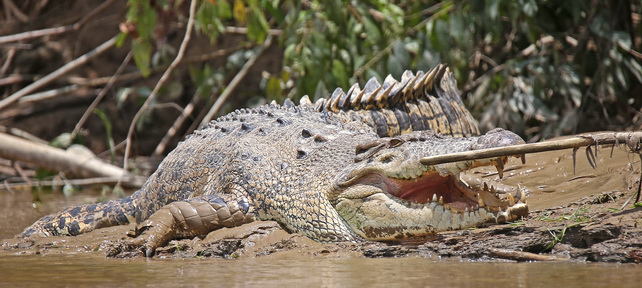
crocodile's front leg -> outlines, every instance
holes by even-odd
[[[247,199],[225,201],[216,195],[208,195],[193,198],[183,201],[172,202],[154,213],[146,220],[138,225],[132,236],[137,238],[132,240],[130,244],[135,247],[141,247],[147,257],[152,257],[156,248],[164,245],[172,239],[192,237],[206,234],[222,227],[232,227],[237,226],[254,221],[254,216],[251,212],[250,205]]]

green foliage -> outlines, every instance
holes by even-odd
[[[324,97],[336,87],[348,88],[353,83],[375,77],[380,80],[388,74],[399,77],[404,70],[429,69],[439,63],[448,63],[458,81],[465,100],[484,128],[505,127],[532,139],[548,138],[562,134],[629,125],[642,106],[638,91],[642,88],[641,42],[640,3],[629,1],[543,1],[527,0],[505,1],[494,0],[400,1],[369,0],[365,1],[223,0],[200,1],[196,19],[197,31],[215,42],[225,30],[225,26],[245,27],[249,43],[263,43],[270,28],[282,31],[278,39],[283,55],[283,74],[266,76],[263,87],[268,99],[298,98],[306,94],[315,98]],[[164,25],[159,15],[178,8],[171,0],[150,5],[150,0],[130,0],[126,22],[132,27],[134,59],[143,74],[149,73],[158,27]],[[212,88],[203,79],[194,82],[200,92]]]

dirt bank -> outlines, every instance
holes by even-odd
[[[513,161],[508,165],[503,179],[498,179],[493,169],[478,169],[473,174],[498,186],[505,185],[511,189],[522,188],[529,196],[528,201],[531,211],[529,218],[519,222],[462,231],[445,232],[423,239],[417,239],[404,243],[318,243],[300,235],[287,233],[276,222],[256,222],[239,227],[211,232],[206,237],[173,241],[168,245],[157,250],[154,257],[215,257],[232,259],[254,257],[273,257],[286,258],[294,254],[331,257],[444,257],[483,261],[555,261],[642,262],[642,207],[633,207],[631,198],[636,194],[640,170],[639,159],[616,149],[612,159],[608,155],[609,150],[603,149],[598,158],[598,169],[594,170],[580,157],[574,174],[571,151],[551,152],[529,155],[526,165]],[[85,253],[101,253],[110,257],[143,257],[141,252],[128,246],[126,232],[134,228],[130,225],[106,228],[75,237],[55,237],[35,239],[9,239],[4,242],[2,253],[19,254]],[[577,155],[584,155],[581,149]]]

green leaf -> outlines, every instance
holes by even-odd
[[[260,43],[264,42],[265,38],[266,38],[269,27],[264,15],[259,9],[257,5],[252,5],[251,8],[252,13],[250,14],[249,21],[247,25],[248,33],[248,38],[253,41]]]
[[[152,52],[152,48],[149,42],[139,38],[132,41],[132,47],[133,57],[135,62],[143,77],[147,77],[151,74],[150,65],[151,56]]]
[[[276,77],[270,77],[268,80],[265,90],[266,96],[267,99],[272,100],[280,100],[282,93],[282,89],[280,79]]]
[[[342,87],[347,87],[348,80],[349,76],[347,72],[346,68],[343,62],[339,61],[338,59],[334,59],[332,62],[332,74],[335,77]]]

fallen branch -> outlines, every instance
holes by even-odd
[[[484,149],[455,153],[426,157],[422,158],[420,162],[425,165],[433,165],[461,161],[474,160],[507,156],[521,155],[525,154],[574,148],[587,147],[593,145],[615,145],[624,144],[630,148],[631,152],[639,153],[642,148],[642,132],[606,132],[604,133],[599,133],[583,136],[577,136],[565,139],[555,140],[550,140],[537,143],[521,144],[509,146]]]
[[[573,148],[573,165],[575,168],[576,160],[576,151],[581,147],[587,147],[586,154],[590,165],[594,168],[596,168],[595,156],[598,150],[598,145],[613,145],[611,148],[611,156],[615,147],[622,145],[628,148],[630,153],[635,153],[640,157],[641,173],[638,185],[636,199],[634,203],[639,203],[640,197],[642,193],[642,132],[604,132],[572,137],[567,139],[551,140],[537,143],[523,144],[470,151],[433,156],[420,159],[420,163],[424,165],[434,165],[453,162],[520,155],[524,163],[526,153],[532,153],[568,149]],[[592,151],[591,146],[595,145],[595,155]],[[502,163],[502,161],[496,161],[496,163]]]
[[[68,150],[64,150],[43,144],[36,143],[3,133],[0,133],[0,157],[14,161],[20,161],[29,163],[51,170],[60,171],[71,176],[86,178],[93,177],[102,177],[117,178],[127,182],[131,180],[132,176],[126,171],[116,166],[104,162],[90,155],[73,151],[73,149]]]

